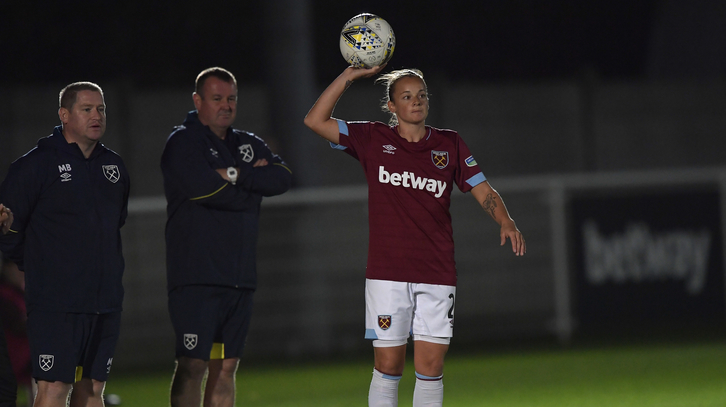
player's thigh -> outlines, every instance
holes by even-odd
[[[413,319],[412,330],[414,337],[418,335],[443,338],[449,338],[453,336],[455,300],[456,294],[456,286],[424,284],[412,284],[415,301],[415,310]]]
[[[208,361],[210,357],[210,353],[217,334],[218,319],[220,304],[219,297],[214,294],[214,287],[206,286],[184,286],[173,289],[169,294],[168,301],[170,318],[175,332],[175,342],[176,356],[203,360]]]
[[[365,291],[366,307],[366,320],[365,324],[366,330],[365,339],[389,341],[404,341],[410,336],[411,328],[411,322],[414,306],[409,287],[409,283],[393,281],[367,279]]]

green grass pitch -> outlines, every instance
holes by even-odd
[[[445,366],[445,405],[451,407],[524,406],[571,407],[683,407],[726,406],[726,343],[710,343],[637,346],[616,346],[582,349],[511,351],[497,353],[461,354],[450,353]],[[277,406],[284,407],[365,406],[373,361],[338,362],[298,365],[245,365],[243,359],[237,379],[237,406]],[[121,396],[123,406],[167,406],[171,372],[111,375],[106,391]],[[413,366],[410,359],[399,388],[399,406],[411,405],[413,386]]]

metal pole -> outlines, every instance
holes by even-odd
[[[570,276],[568,265],[566,203],[566,192],[564,184],[561,180],[554,179],[550,184],[549,191],[550,214],[552,237],[552,264],[554,276],[555,306],[555,332],[561,344],[565,345],[569,344],[573,331],[573,326],[571,305]]]

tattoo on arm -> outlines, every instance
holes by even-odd
[[[486,212],[494,219],[496,220],[495,212],[496,206],[497,208],[496,198],[491,193],[487,195],[487,196],[483,203],[481,205]]]
[[[350,80],[346,80],[345,89],[346,91],[353,83],[354,82]]]

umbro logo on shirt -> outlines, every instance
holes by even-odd
[[[61,173],[60,178],[61,176],[61,182],[71,181],[71,175],[70,173],[71,169],[71,165],[69,164],[63,164],[58,166],[59,172]]]
[[[389,144],[390,145],[383,145],[382,147],[384,148],[383,152],[386,153],[391,154],[395,154],[396,147],[393,146]]]

